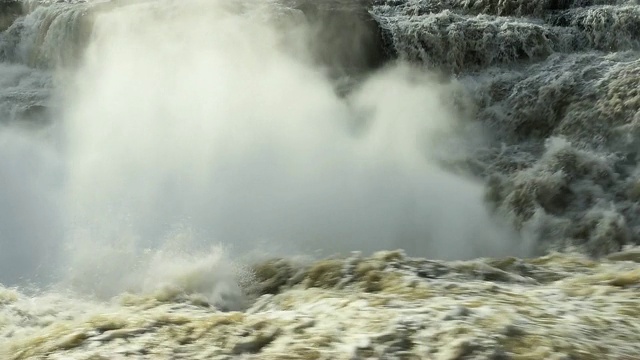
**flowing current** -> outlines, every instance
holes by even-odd
[[[158,251],[208,252],[213,245],[234,257],[269,255],[318,255],[401,248],[417,256],[455,258],[526,253],[515,235],[485,208],[482,181],[443,170],[437,159],[461,149],[463,130],[473,125],[451,99],[462,88],[450,81],[440,81],[433,74],[404,63],[382,65],[375,24],[363,14],[347,8],[338,11],[351,12],[342,22],[322,23],[321,9],[308,15],[293,4],[210,1],[181,2],[155,1],[114,3],[42,4],[16,19],[3,33],[4,70],[10,77],[3,89],[2,168],[3,279],[12,282],[26,275],[72,277],[74,281],[111,286],[143,265],[145,255]],[[339,43],[328,38],[340,32],[340,25],[347,31]]]
[[[399,0],[349,1],[223,0],[69,1],[22,0],[0,2],[0,284],[42,294],[37,300],[55,307],[60,296],[106,300],[129,292],[143,294],[175,288],[205,296],[210,301],[233,307],[240,301],[245,264],[275,256],[299,259],[401,248],[410,256],[451,260],[506,256],[528,257],[552,250],[574,250],[598,257],[640,242],[640,193],[638,92],[640,8],[636,1]]]

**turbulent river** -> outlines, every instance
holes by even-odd
[[[0,2],[0,359],[620,359],[640,359],[640,202],[640,4],[634,0],[105,0],[7,0]]]

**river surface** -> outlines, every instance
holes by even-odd
[[[630,317],[637,315],[638,257],[634,246],[640,243],[640,114],[640,6],[636,0],[379,0],[365,1],[211,0],[15,1],[0,3],[0,352],[12,359],[215,358],[414,358],[459,359],[469,356],[492,359],[515,358],[630,359],[640,353]],[[603,337],[577,335],[603,331],[609,326],[620,330]],[[554,333],[558,344],[542,338],[544,332]],[[585,316],[567,316],[583,307]]]

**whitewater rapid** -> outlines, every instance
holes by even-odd
[[[183,358],[237,356],[253,352],[257,358],[283,358],[287,339],[295,339],[296,358],[398,357],[452,359],[474,353],[493,359],[523,356],[632,356],[638,350],[612,340],[617,336],[634,341],[632,327],[624,317],[633,315],[634,300],[629,297],[639,283],[634,246],[640,242],[637,91],[640,7],[636,1],[396,0],[314,2],[251,0],[48,1],[25,0],[0,3],[0,285],[0,331],[5,340],[0,349],[9,358],[178,358],[171,350],[204,339],[219,341],[214,348],[186,346]],[[473,320],[471,328],[405,324],[400,311],[385,306],[399,295],[414,314],[456,312],[454,304],[473,309],[454,316]],[[609,321],[620,329],[612,337],[554,346],[539,337],[546,331],[575,341],[581,331],[601,331]],[[562,306],[593,310],[560,330],[562,314],[538,313],[529,306]],[[318,315],[339,309],[356,322],[341,324],[343,335],[329,331],[337,324],[317,322]],[[489,301],[497,280],[508,294],[522,292],[527,299],[502,307],[512,296]],[[172,331],[199,335],[183,344],[171,344]],[[509,321],[515,321],[526,336],[500,333]],[[405,251],[382,260],[367,254],[392,248]],[[403,339],[384,334],[397,319]],[[266,326],[275,316],[284,319],[286,331]],[[357,323],[377,331],[338,340],[345,334],[358,334]],[[458,269],[472,269],[470,278],[445,275]],[[597,298],[578,301],[580,285]],[[424,347],[427,337],[444,349],[441,353]],[[308,327],[315,346],[301,348]],[[455,261],[425,265],[416,257]],[[493,316],[510,308],[516,314],[508,319]],[[426,297],[435,301],[429,310],[417,305]],[[384,317],[364,316],[386,308]],[[616,304],[606,315],[601,313],[607,303]],[[480,331],[487,324],[497,325],[489,333]],[[533,315],[556,319],[538,323]]]
[[[466,134],[481,142],[468,118],[447,97],[462,90],[459,85],[402,62],[381,67],[382,52],[372,18],[359,8],[300,10],[301,5],[251,1],[247,2],[201,1],[188,2],[124,2],[30,3],[3,33],[4,61],[15,80],[5,90],[17,100],[7,99],[6,146],[17,154],[7,157],[6,176],[21,186],[2,189],[17,199],[5,202],[9,232],[4,241],[17,249],[4,252],[6,268],[20,268],[19,273],[85,282],[103,291],[110,281],[121,283],[133,268],[145,268],[148,251],[207,252],[211,246],[221,245],[236,257],[272,255],[313,256],[404,247],[411,254],[444,258],[470,258],[482,255],[526,255],[529,245],[487,209],[482,182],[466,174],[453,174],[440,168],[439,159],[453,149],[459,154],[474,150],[464,145]],[[326,11],[351,14],[357,25],[335,19],[325,25]],[[338,42],[327,39],[345,24],[352,30]],[[11,211],[17,202],[40,214],[36,217]],[[23,183],[15,167],[36,183]],[[132,285],[115,284],[113,294]],[[33,162],[18,158],[32,152]],[[9,144],[21,137],[25,145]],[[45,82],[31,82],[36,75]],[[468,219],[459,227],[458,218]]]

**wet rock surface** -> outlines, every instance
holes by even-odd
[[[6,30],[22,13],[22,6],[20,2],[16,0],[14,1],[8,0],[6,1],[0,2],[0,32]]]

